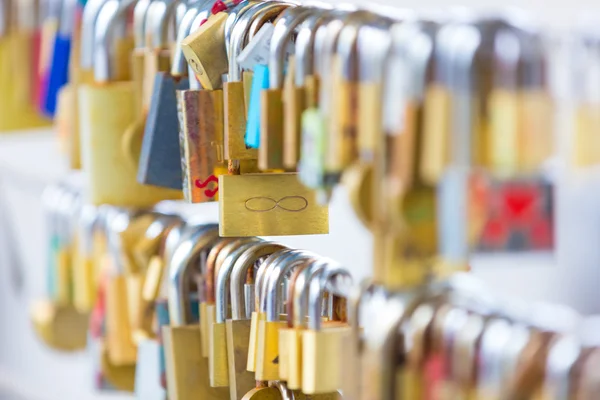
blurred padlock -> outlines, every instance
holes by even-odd
[[[92,85],[82,85],[79,93],[81,101],[80,116],[82,140],[82,152],[84,168],[89,180],[89,199],[92,204],[106,203],[111,204],[142,207],[151,205],[163,199],[174,199],[182,197],[180,191],[162,189],[141,185],[136,182],[136,172],[129,162],[130,156],[122,150],[123,133],[135,118],[133,97],[134,89],[132,82],[114,81],[116,70],[114,62],[128,62],[128,59],[114,60],[110,57],[112,46],[113,30],[122,22],[128,8],[125,4],[114,1],[107,1],[100,12],[96,27],[97,34],[94,48],[95,58],[94,70],[96,83]],[[110,165],[105,164],[110,159]]]
[[[167,368],[167,376],[169,397],[173,399],[193,399],[200,395],[208,398],[221,399],[228,399],[229,391],[225,388],[211,388],[209,384],[208,369],[208,364],[201,354],[201,345],[200,328],[198,324],[189,324],[190,315],[187,285],[195,262],[201,252],[213,243],[217,237],[216,227],[210,225],[199,229],[185,241],[180,244],[174,254],[169,267],[170,284],[169,291],[169,310],[171,325],[163,327],[163,336]]]
[[[286,275],[301,265],[308,262],[315,256],[310,253],[291,249],[286,255],[275,262],[270,270],[266,271],[265,281],[263,287],[264,292],[260,302],[262,302],[260,311],[265,313],[265,319],[258,321],[258,340],[256,358],[256,380],[277,380],[279,376],[279,330],[286,327],[286,322],[280,320],[280,315],[283,310],[283,292],[281,286]]]
[[[169,3],[163,7],[158,7],[163,1],[157,1],[150,6],[146,19],[146,23],[151,24],[153,31],[151,36],[152,40],[148,45],[149,51],[146,55],[146,74],[151,74],[156,69],[143,140],[140,156],[138,173],[137,177],[139,182],[151,185],[181,190],[182,184],[181,158],[178,137],[179,126],[177,113],[176,90],[188,90],[188,82],[186,78],[181,76],[173,76],[170,72],[170,66],[163,71],[160,65],[154,68],[154,64],[160,64],[156,59],[170,55],[168,39],[168,26],[174,18],[175,2]]]

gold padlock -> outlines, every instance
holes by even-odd
[[[310,253],[297,250],[290,250],[287,254],[278,259],[272,265],[270,269],[265,272],[264,281],[262,285],[261,306],[260,310],[265,316],[264,320],[258,320],[258,338],[256,358],[256,370],[255,372],[256,380],[277,380],[279,376],[279,330],[286,327],[286,322],[279,319],[282,312],[283,304],[282,284],[286,275],[301,265],[310,261],[315,256]]]
[[[211,327],[210,334],[209,349],[209,372],[210,382],[212,387],[222,387],[229,386],[229,372],[228,367],[226,322],[229,304],[228,298],[231,273],[237,259],[243,255],[245,251],[252,249],[256,242],[241,242],[234,250],[228,253],[221,266],[215,279],[215,320]]]
[[[293,319],[296,312],[293,301],[294,295],[294,289],[297,279],[301,274],[305,270],[311,265],[307,263],[297,268],[291,275],[287,284],[286,311],[287,317],[287,326],[279,330],[279,376],[280,380],[288,382],[289,387],[290,365],[290,348],[295,342],[295,332],[293,328]]]
[[[81,85],[79,90],[80,100],[80,116],[84,170],[89,180],[89,199],[92,204],[111,204],[142,207],[149,206],[161,200],[181,198],[181,191],[162,189],[138,184],[136,178],[137,171],[133,169],[122,149],[123,134],[127,128],[136,118],[134,111],[134,85],[130,82],[115,82],[110,55],[111,51],[110,40],[114,33],[109,27],[116,27],[125,15],[129,5],[114,0],[108,0],[100,12],[97,22],[97,31],[101,33],[96,38],[94,49],[94,64],[95,84]],[[105,162],[110,159],[110,169]]]
[[[210,16],[202,26],[182,41],[182,47],[185,57],[197,76],[203,88],[210,90],[219,89],[222,84],[222,74],[227,73],[227,55],[225,49],[225,23],[229,15],[225,12],[220,12]]]
[[[259,154],[259,166],[260,170],[283,169],[283,160],[284,146],[283,142],[284,128],[284,101],[283,97],[284,75],[284,70],[287,46],[295,29],[310,14],[315,10],[299,7],[286,9],[277,20],[271,40],[271,49],[269,59],[269,89],[261,91],[261,128]],[[293,71],[293,67],[288,70],[288,75]]]
[[[314,102],[310,104],[306,98],[307,94],[308,76],[314,76],[314,64],[312,58],[315,34],[318,28],[325,18],[323,13],[313,13],[305,18],[301,25],[298,28],[295,44],[293,80],[289,79],[284,88],[284,101],[283,154],[283,164],[286,169],[295,169],[297,165],[300,155],[301,129],[301,116],[303,111],[310,106],[315,106]]]
[[[285,248],[283,245],[265,242],[255,244],[241,255],[236,262],[231,273],[231,282],[230,286],[232,317],[226,321],[227,347],[227,353],[229,377],[230,396],[232,400],[240,400],[244,394],[255,386],[254,374],[247,370],[247,365],[251,324],[250,316],[254,311],[255,301],[254,284],[252,270],[255,263],[261,259]],[[262,263],[261,268],[267,267]]]
[[[96,300],[96,289],[97,281],[96,272],[94,268],[93,253],[93,245],[94,229],[99,219],[98,209],[94,206],[87,204],[82,206],[78,222],[77,237],[77,246],[78,250],[75,255],[73,273],[73,303],[76,308],[83,312],[88,312],[92,310]]]
[[[302,391],[307,394],[334,393],[341,389],[343,382],[342,367],[344,338],[350,334],[351,329],[347,324],[347,303],[348,291],[351,287],[351,277],[348,271],[343,268],[330,267],[322,271],[318,276],[318,281],[310,283],[308,307],[308,329],[302,332]],[[334,310],[331,321],[341,321],[341,324],[322,328],[321,311],[323,294],[327,285],[334,285],[335,279],[343,278],[346,282],[337,285],[337,289],[341,292],[340,296],[334,295],[328,297],[334,300]],[[335,302],[336,298],[341,301]]]
[[[237,58],[243,48],[246,38],[249,34],[248,30],[252,26],[254,18],[258,18],[265,13],[278,13],[290,5],[266,2],[268,3],[259,3],[253,6],[239,16],[231,28],[228,56],[229,60],[228,81],[223,83],[224,102],[225,106],[224,133],[224,157],[229,160],[255,160],[259,157],[256,149],[247,148],[244,142],[244,138],[246,130],[246,107],[244,87],[241,68],[238,63]]]
[[[288,339],[287,343],[288,361],[288,375],[287,379],[288,385],[291,389],[297,390],[302,388],[303,354],[302,332],[307,328],[308,308],[308,299],[310,283],[314,277],[319,275],[327,266],[327,262],[319,260],[309,264],[306,268],[302,269],[296,278],[289,287],[290,291],[292,304],[291,308],[292,312],[288,311],[288,322],[291,316],[291,329],[284,330],[280,331],[280,335],[287,331]]]
[[[267,258],[262,264],[257,273],[255,284],[254,310],[251,316],[250,331],[248,348],[247,371],[256,372],[258,345],[258,339],[259,321],[264,321],[266,314],[261,311],[262,296],[263,294],[262,288],[264,285],[267,276],[274,266],[274,263],[281,258],[286,256],[289,250],[286,249],[277,251]]]
[[[169,265],[169,314],[171,325],[163,327],[163,338],[167,369],[167,378],[169,397],[175,400],[193,399],[199,396],[214,399],[228,399],[229,393],[227,389],[210,388],[208,374],[208,365],[201,354],[201,341],[199,325],[190,323],[191,313],[189,302],[189,279],[199,255],[215,242],[217,238],[217,233],[214,225],[206,225],[198,228],[179,245],[173,255]]]

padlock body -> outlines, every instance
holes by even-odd
[[[350,334],[350,327],[337,327],[325,329],[319,331],[307,330],[303,331],[302,344],[303,360],[302,387],[302,391],[307,394],[317,394],[334,392],[340,389],[342,385],[342,380],[340,360],[342,360],[344,350],[342,347],[343,337]]]
[[[248,357],[248,349],[251,327],[251,320],[226,320],[227,349],[227,354],[229,377],[230,400],[241,400],[246,393],[255,387],[255,378],[254,374],[246,369]]]
[[[208,365],[207,360],[201,356],[201,344],[200,329],[196,324],[182,327],[173,327],[169,326],[163,327],[163,338],[167,368],[168,395],[171,400],[194,400],[200,398],[222,400],[229,399],[229,388],[210,388]]]
[[[227,82],[223,84],[223,97],[225,106],[224,115],[224,158],[230,160],[254,160],[258,158],[258,153],[256,149],[248,148],[245,143],[246,123],[246,108],[244,94],[244,86],[243,82]]]
[[[328,207],[317,204],[315,192],[307,188],[299,182],[297,174],[289,173],[280,174],[264,174],[224,175],[219,177],[220,196],[219,200],[220,222],[220,235],[225,237],[238,236],[321,234],[328,233],[329,229]]]
[[[258,154],[259,166],[260,170],[283,169],[283,146],[284,126],[283,89],[266,89],[261,92],[261,102],[260,145]]]
[[[278,321],[273,322],[264,320],[259,320],[258,327],[258,342],[256,358],[256,369],[255,374],[256,380],[266,381],[267,380],[279,380],[279,330],[286,327],[286,322]]]
[[[249,340],[248,351],[247,366],[247,370],[252,372],[256,372],[256,361],[258,342],[258,333],[259,321],[261,320],[265,321],[266,317],[265,313],[262,313],[254,311],[251,316],[251,320]]]
[[[133,87],[131,82],[109,83],[104,86],[81,85],[79,93],[80,99],[80,128],[82,144],[82,160],[89,184],[88,198],[91,203],[96,205],[103,204],[138,207],[148,207],[161,200],[181,198],[181,191],[153,187],[139,184],[136,179],[137,172],[132,167],[122,149],[123,136],[126,130],[134,121],[136,117],[133,108]]]
[[[226,327],[225,323],[213,323],[210,330],[210,336],[209,345],[210,349],[209,356],[209,374],[211,387],[229,387],[229,377],[227,351],[227,342]]]

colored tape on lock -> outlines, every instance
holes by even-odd
[[[258,64],[254,67],[254,71],[249,102],[247,124],[245,138],[245,143],[248,148],[259,148],[260,141],[261,99],[261,91],[269,88],[269,68],[265,65]]]
[[[48,86],[45,98],[43,112],[50,116],[54,116],[56,110],[58,93],[62,86],[66,84],[68,80],[69,61],[71,48],[71,36],[64,37],[57,35],[55,40],[53,57],[49,75]]]

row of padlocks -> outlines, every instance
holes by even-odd
[[[550,167],[558,154],[555,144],[559,125],[569,132],[569,164],[582,169],[600,162],[594,134],[600,125],[597,78],[600,58],[595,26],[570,36],[566,78],[571,98],[560,98],[552,87],[554,43],[546,32],[518,14],[473,15],[457,12],[435,15],[348,6],[304,5],[280,1],[87,0],[84,7],[72,0],[50,0],[31,5],[14,0],[2,2],[6,43],[22,30],[20,23],[5,23],[25,7],[43,11],[36,26],[43,27],[41,44],[52,43],[46,81],[27,71],[27,79],[13,79],[45,93],[44,112],[55,115],[58,136],[72,169],[81,169],[83,187],[62,184],[48,187],[44,197],[51,232],[47,298],[34,305],[31,316],[38,336],[52,348],[68,351],[92,348],[99,390],[134,390],[140,399],[228,398],[233,399],[343,398],[350,399],[594,399],[600,396],[598,323],[558,306],[521,304],[513,299],[495,297],[465,273],[474,252],[552,252],[556,244],[554,182]],[[259,238],[265,236],[328,234],[330,198],[338,185],[344,185],[355,214],[374,236],[372,280],[354,284],[347,270],[333,260]],[[181,201],[192,203],[219,202],[219,223],[197,223],[174,212],[170,205]]]

